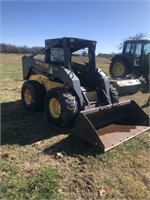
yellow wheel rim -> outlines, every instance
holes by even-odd
[[[61,111],[61,107],[60,103],[56,98],[52,98],[49,103],[49,110],[51,114],[54,118],[56,118],[60,117]]]
[[[118,77],[123,76],[123,75],[125,71],[124,67],[122,63],[116,63],[115,65],[114,63],[113,69],[113,73],[115,77]]]
[[[24,93],[24,99],[26,104],[29,105],[31,104],[32,100],[31,93],[29,89],[26,89]]]

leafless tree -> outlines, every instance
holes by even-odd
[[[143,39],[147,36],[146,35],[145,33],[138,33],[133,36],[130,36],[124,39],[117,47],[119,51],[122,50],[124,42],[124,41],[129,40],[134,40]]]

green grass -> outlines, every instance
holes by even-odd
[[[0,79],[2,82],[2,79],[9,78],[14,80],[17,79],[22,79],[22,78],[21,74],[22,76],[21,60],[22,55],[10,54],[9,55],[5,54],[1,54],[0,57]]]
[[[15,157],[18,157],[18,152],[22,150],[16,143],[24,144],[28,141],[32,141],[33,135],[29,133],[32,128],[33,123],[36,123],[37,120],[40,121],[39,115],[35,116],[35,122],[33,122],[34,117],[30,114],[30,120],[28,116],[27,118],[28,113],[23,109],[20,100],[20,93],[22,82],[23,84],[22,78],[21,55],[11,54],[1,54],[0,59],[0,82],[1,88],[0,97],[0,101],[2,104],[2,130],[3,134],[2,139],[2,143],[9,143],[13,145],[9,146],[6,145],[2,146],[2,150],[1,175],[1,199],[61,199],[63,195],[59,195],[58,191],[59,181],[59,176],[58,170],[45,165],[39,169],[35,169],[34,173],[27,176],[27,172],[25,176],[21,174],[23,173],[18,164],[19,161],[15,163]],[[9,157],[10,151],[14,151],[13,163]],[[3,153],[3,147],[7,149],[9,153]],[[36,139],[39,137],[37,134]],[[40,130],[40,124],[38,128]],[[24,133],[24,135],[19,133]]]
[[[6,64],[2,63],[4,64],[1,64],[1,72],[0,76],[1,82],[3,78],[4,80],[6,77],[12,80],[21,79],[21,76],[20,76],[22,72],[21,69],[22,71],[20,64],[16,63],[18,64],[13,63],[9,64],[7,64],[7,68],[6,69]]]
[[[72,139],[67,135],[67,131],[47,123],[44,113],[31,113],[25,110],[22,105],[20,94],[22,83],[21,55],[13,54],[1,54],[0,59],[1,63],[0,68],[0,82],[1,88],[0,95],[2,119],[1,162],[1,188],[0,197],[2,200],[7,199],[66,199],[130,199],[146,200],[150,198],[149,189],[150,176],[149,163],[149,151],[150,137],[148,132],[141,134],[134,138],[103,154],[98,154],[93,148],[88,146],[82,141],[77,138]],[[144,104],[148,98],[149,94],[139,91],[137,94],[123,97],[120,100],[134,99],[140,106]],[[105,58],[97,58],[97,67],[101,66],[104,71],[108,73],[109,60]],[[149,108],[144,108],[144,112],[149,112]],[[99,193],[103,188],[104,194]],[[62,156],[58,156],[59,152]]]
[[[1,171],[2,175],[1,182],[1,194],[0,198],[3,199],[62,199],[62,197],[58,192],[59,184],[59,176],[60,176],[57,170],[52,168],[48,166],[46,166],[38,170],[38,171],[35,175],[33,174],[27,177],[23,177],[19,175],[19,171],[18,167],[14,164],[7,162],[2,162],[1,165]]]
[[[20,90],[23,78],[22,79],[22,74],[21,59],[22,55],[10,54],[1,54],[0,57],[0,85],[1,89],[0,94],[0,102],[14,101],[15,100],[20,99]]]

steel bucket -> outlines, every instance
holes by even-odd
[[[100,107],[79,112],[76,119],[72,132],[74,134],[78,136],[84,140],[85,141],[91,144],[98,145],[100,149],[101,152],[105,152],[126,141],[145,131],[149,129],[149,118],[147,114],[139,107],[137,103],[131,100],[132,101],[125,101],[117,104],[109,105],[104,107]]]

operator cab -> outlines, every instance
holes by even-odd
[[[144,59],[143,60],[143,55],[144,57],[147,56],[149,53],[150,55],[150,41],[146,40],[128,40],[124,42],[124,46],[123,51],[122,53],[128,57],[129,56],[131,57],[132,55],[132,65],[136,67],[141,66]]]
[[[57,66],[58,67],[64,67],[74,72],[79,79],[82,86],[91,87],[91,88],[95,87],[95,78],[94,80],[96,68],[95,57],[95,53],[96,41],[87,40],[83,39],[75,38],[68,38],[64,37],[66,38],[61,38],[55,39],[45,40],[45,62],[49,64],[53,64]]]

